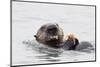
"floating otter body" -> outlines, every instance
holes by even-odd
[[[63,42],[63,35],[64,37],[63,31],[59,26],[59,25],[55,23],[56,24],[52,23],[47,23],[49,24],[44,24],[46,25],[41,26],[36,35],[34,35],[36,39],[38,42],[51,47],[56,48],[61,48],[62,47],[61,43]]]
[[[63,49],[68,50],[75,50],[77,45],[79,44],[78,38],[77,40],[76,38],[74,43],[74,41],[66,40],[65,41],[63,47]]]
[[[70,34],[66,37],[68,37],[68,39],[64,41],[63,45],[63,49],[68,50],[75,50],[77,45],[79,44],[79,40],[72,34]]]
[[[74,34],[70,33],[72,34],[69,34],[67,37],[69,38],[67,39],[63,42],[63,47],[61,47],[65,50],[73,50],[87,52],[92,52],[90,51],[95,49],[94,48],[92,44],[90,42],[86,41],[81,41],[80,44],[78,38],[76,38]]]

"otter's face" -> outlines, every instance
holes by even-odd
[[[59,25],[55,23],[56,24],[46,24],[41,27],[36,36],[37,36],[37,41],[38,41],[49,46],[54,47],[60,47],[59,43],[60,44],[62,42],[63,36],[62,32],[64,31],[61,31]]]
[[[58,24],[53,25],[55,24],[53,24],[48,26],[47,26],[46,30],[46,34],[48,38],[46,39],[49,40],[55,40],[53,39],[57,40],[58,40],[59,35],[58,37],[59,28]]]
[[[46,40],[46,44],[47,44],[53,47],[60,47],[59,42],[60,44],[59,33],[59,28],[58,24],[51,24],[53,25],[49,25],[46,30],[46,36],[47,34]]]

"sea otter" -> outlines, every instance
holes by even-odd
[[[37,39],[35,40],[38,41],[38,42],[51,47],[56,48],[61,48],[62,46],[62,44],[61,44],[63,41],[63,35],[64,37],[63,31],[57,23],[49,23],[45,24],[41,26],[36,34],[36,35],[33,36]]]
[[[48,46],[54,48],[61,48],[65,50],[80,50],[87,49],[92,47],[92,44],[86,41],[79,42],[79,39],[76,37],[75,36],[73,33],[68,34],[67,36],[68,37],[64,39],[64,34],[62,28],[60,28],[60,26],[56,23],[49,23],[42,25],[37,32],[35,36],[34,34],[35,40],[36,38],[36,41],[40,43]]]

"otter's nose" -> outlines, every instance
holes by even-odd
[[[50,26],[47,28],[48,33],[49,32],[57,32],[57,27],[54,25]]]

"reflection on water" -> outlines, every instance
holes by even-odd
[[[39,60],[40,58],[40,62],[42,58],[43,61],[52,61],[57,62],[55,61],[60,61],[60,59],[55,59],[51,57],[59,57],[59,55],[57,54],[47,54],[49,55],[40,56],[36,56]]]
[[[94,53],[94,49],[85,49],[81,51],[82,50],[77,51],[79,50],[75,51],[71,50],[70,51],[66,51],[60,48],[58,49],[51,48],[43,45],[44,44],[40,44],[34,41],[23,41],[23,43],[26,47],[26,51],[29,47],[30,48],[32,49],[29,51],[35,51],[36,52],[34,57],[36,58],[34,59],[39,59],[40,63],[42,61],[54,62],[58,62],[61,61],[65,59],[68,59],[69,62],[69,60],[78,61],[78,59],[80,59],[83,54],[85,56],[83,56],[84,58],[87,53],[87,55],[93,53]],[[31,57],[31,58],[33,57],[29,56],[27,57]]]
[[[38,56],[34,56],[39,59],[40,59],[41,62],[41,60],[46,61],[55,61],[53,62],[57,61],[60,61],[60,59],[56,59],[56,57],[58,57],[64,52],[62,51],[64,50],[60,49],[49,48],[41,44],[34,43],[34,41],[23,41],[23,44],[25,44],[27,48],[32,48],[32,50],[37,52],[41,54]],[[40,55],[43,54],[45,55]]]

